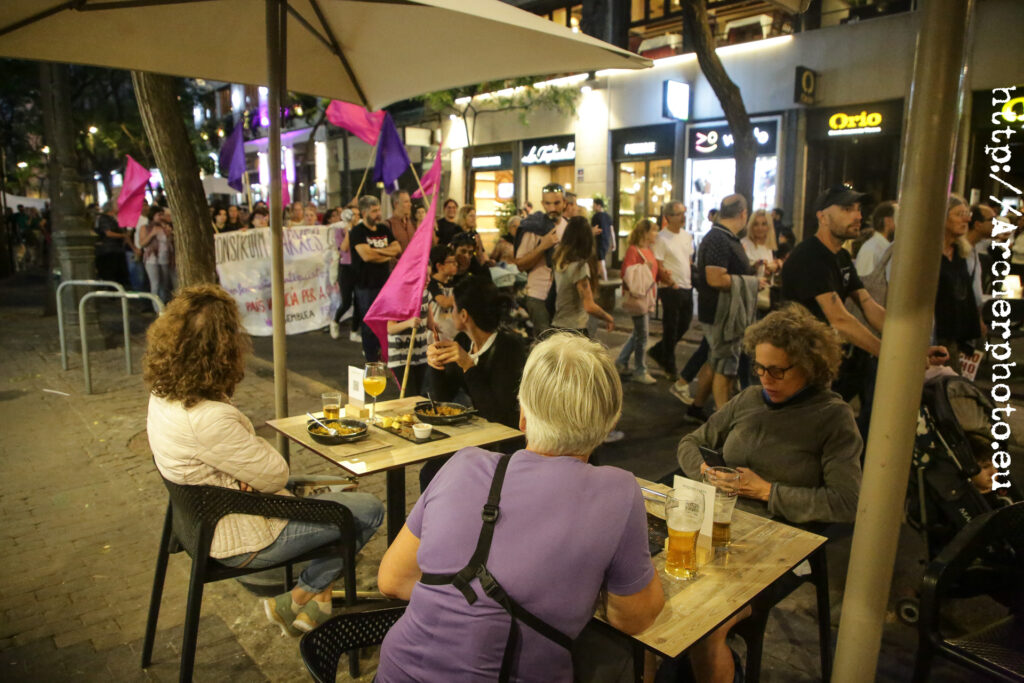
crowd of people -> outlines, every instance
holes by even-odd
[[[831,186],[814,201],[816,224],[799,244],[774,211],[751,210],[742,194],[724,197],[699,245],[685,229],[685,204],[667,200],[658,220],[640,219],[630,233],[622,264],[623,304],[634,326],[617,359],[594,338],[596,327],[616,322],[595,295],[617,241],[611,222],[597,201],[593,218],[581,215],[573,195],[554,183],[543,188],[540,211],[510,218],[492,252],[485,254],[473,206],[446,200],[436,224],[418,315],[386,325],[390,364],[397,369],[411,356],[408,392],[473,405],[483,418],[524,431],[525,442],[470,449],[427,463],[420,474],[421,496],[378,568],[380,592],[410,602],[382,645],[377,680],[498,679],[513,672],[517,680],[571,680],[574,664],[570,652],[600,601],[611,624],[627,634],[644,630],[661,612],[665,596],[651,560],[643,498],[632,474],[592,464],[594,453],[614,432],[623,408],[622,378],[654,386],[660,371],[699,428],[680,439],[674,461],[682,475],[699,480],[707,469],[705,451],[712,450],[739,473],[738,493],[746,510],[798,525],[851,525],[856,515],[864,444],[885,317],[885,297],[898,214],[893,201],[878,204],[865,231],[860,224],[867,196],[846,185]],[[144,376],[150,388],[149,437],[158,470],[171,482],[223,486],[287,496],[288,466],[229,400],[243,373],[248,343],[234,300],[216,285],[205,285],[181,290],[150,329]],[[362,321],[422,218],[421,207],[402,191],[391,196],[391,218],[383,219],[379,199],[369,196],[319,217],[299,202],[289,207],[289,221],[302,226],[314,219],[336,227],[342,305],[330,329],[337,339],[344,310],[353,305],[351,332],[369,362],[380,359],[379,341]],[[922,362],[954,371],[987,331],[984,306],[994,208],[952,196],[947,201],[932,347]],[[272,564],[334,538],[326,527],[237,515],[219,523],[212,557],[229,566]],[[338,558],[310,564],[293,590],[262,602],[268,619],[287,633],[311,630],[331,616],[330,589],[344,567]],[[695,680],[726,683],[737,676],[738,660],[726,636],[750,611],[742,609],[689,651]],[[166,288],[170,216],[155,208],[135,239],[155,255],[149,276]],[[327,494],[353,510],[361,548],[382,523],[382,504],[370,495]],[[508,601],[469,599],[466,572],[499,583]],[[703,340],[680,373],[676,347],[694,320],[694,299]],[[133,241],[103,220],[102,236],[121,257]],[[217,209],[213,229],[229,230],[244,214]],[[650,317],[660,305],[663,336],[649,346]],[[507,613],[529,615],[531,628],[509,631]]]

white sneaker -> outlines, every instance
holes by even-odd
[[[617,430],[611,430],[605,438],[603,443],[614,443],[620,441],[625,437],[624,432]]]
[[[350,332],[349,338],[351,342],[361,343],[362,339],[361,333],[357,331],[352,331],[354,332]]]
[[[340,325],[336,322],[332,321],[329,325],[331,339],[340,339]]]
[[[652,376],[646,372],[641,375],[635,375],[632,377],[632,381],[638,383],[648,385],[654,384],[658,381]]]
[[[680,379],[672,385],[669,390],[671,394],[687,405],[692,405],[694,399],[691,394],[689,385],[684,379]]]

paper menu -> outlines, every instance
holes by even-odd
[[[711,549],[714,512],[715,489],[712,485],[690,479],[676,474],[673,483],[673,489],[690,488],[698,491],[703,495],[705,504],[704,509],[704,514],[697,547]]]
[[[349,403],[361,407],[365,404],[365,397],[363,381],[364,375],[364,368],[348,366],[348,393]]]

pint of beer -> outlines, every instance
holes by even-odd
[[[740,474],[737,470],[726,467],[711,467],[706,469],[703,477],[705,483],[715,486],[716,491],[715,496],[712,541],[712,547],[716,548],[729,546],[731,538],[731,520],[736,501]]]
[[[326,392],[322,394],[322,407],[325,420],[336,420],[340,418],[341,408],[341,396],[340,392]]]
[[[697,574],[697,541],[704,516],[704,499],[699,491],[692,489],[680,489],[666,497],[665,510],[668,533],[666,543],[665,570],[669,576],[684,580],[693,579]]]

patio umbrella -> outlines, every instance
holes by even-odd
[[[422,93],[507,78],[614,68],[643,68],[651,61],[494,0],[81,0],[4,0],[0,31],[0,56],[103,66],[238,83],[268,85],[269,168],[280,168],[280,103],[287,84],[290,90],[357,103],[372,109]],[[270,188],[272,244],[272,297],[276,417],[287,414],[280,176],[272,171]],[[287,455],[286,440],[278,438],[279,449]]]

